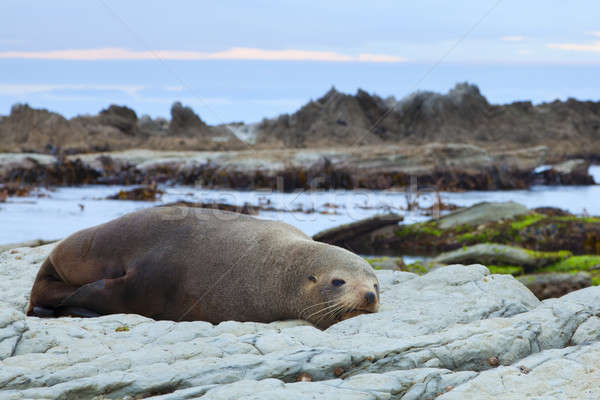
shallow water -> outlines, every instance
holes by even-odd
[[[37,239],[56,239],[64,237],[75,231],[102,223],[132,211],[180,200],[209,202],[213,201],[238,205],[270,202],[269,206],[290,211],[284,212],[260,212],[259,217],[279,220],[292,224],[307,234],[312,235],[323,230],[380,213],[391,212],[405,215],[405,224],[429,219],[420,211],[406,211],[407,198],[416,201],[423,207],[431,206],[436,194],[423,189],[408,194],[403,191],[334,191],[286,193],[262,191],[209,190],[190,187],[164,187],[165,193],[160,201],[150,202],[107,200],[103,199],[129,187],[119,186],[84,186],[62,188],[52,191],[41,190],[42,197],[11,198],[0,206],[0,244]],[[600,215],[600,185],[559,187],[555,186],[539,186],[526,190],[496,191],[474,191],[457,193],[441,192],[440,196],[443,202],[464,206],[469,206],[482,201],[516,201],[531,208],[545,206],[559,207],[576,214]],[[594,166],[589,170],[600,183],[600,166]],[[298,208],[317,211],[309,213],[294,211]]]

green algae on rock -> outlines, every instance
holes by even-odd
[[[479,244],[492,243],[519,247],[533,251],[552,252],[559,250],[569,251],[576,255],[587,254],[600,254],[600,218],[544,214],[532,211],[522,214],[523,207],[514,203],[501,203],[505,206],[490,206],[491,203],[482,203],[461,211],[458,219],[456,213],[449,214],[451,223],[443,219],[407,225],[390,226],[357,235],[353,237],[345,237],[343,243],[334,241],[327,242],[349,248],[358,253],[397,256],[406,255],[435,256],[441,253]],[[495,219],[490,216],[482,216],[481,209],[486,208],[494,210]],[[497,210],[510,210],[503,214]]]

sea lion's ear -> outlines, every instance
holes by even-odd
[[[313,282],[315,283],[317,282],[317,278],[313,275],[312,274],[308,276],[308,279]]]

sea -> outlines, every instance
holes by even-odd
[[[378,214],[395,213],[405,216],[403,223],[421,222],[442,215],[448,211],[431,214],[427,209],[433,205],[439,197],[442,203],[465,207],[486,201],[491,202],[515,201],[530,208],[543,207],[557,207],[578,215],[600,216],[600,165],[592,165],[589,172],[598,184],[583,186],[534,186],[526,190],[436,192],[425,189],[416,189],[376,191],[366,190],[299,191],[295,192],[219,190],[187,186],[161,186],[164,193],[157,201],[106,200],[107,197],[135,186],[120,186],[94,185],[37,190],[26,197],[11,197],[4,203],[0,203],[0,245],[38,239],[48,240],[61,239],[78,230],[106,222],[132,211],[183,200],[191,202],[211,202],[241,205],[246,203],[268,207],[275,211],[259,211],[258,218],[278,220],[291,224],[311,236],[321,231]],[[418,205],[409,208],[408,203]]]

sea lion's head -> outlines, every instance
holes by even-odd
[[[333,324],[358,315],[377,312],[379,305],[379,282],[371,266],[362,258],[348,251],[338,247],[320,243],[316,250],[316,256],[309,269],[303,269],[304,274],[298,278],[303,279],[302,288],[304,299],[300,313],[300,318],[305,319],[321,329],[325,329]]]

